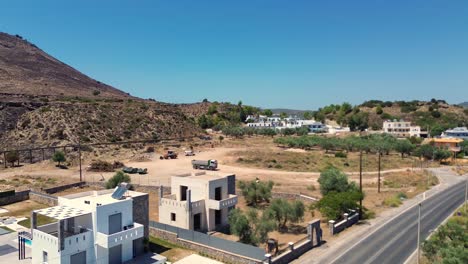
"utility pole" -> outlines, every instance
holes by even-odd
[[[381,154],[379,150],[378,155],[378,193],[380,193],[381,177]]]
[[[81,143],[79,139],[78,144],[79,159],[79,163],[80,179],[80,183],[82,180],[82,163],[81,158],[82,160],[81,151]]]
[[[359,169],[360,183],[359,183],[361,195],[360,203],[359,214],[360,219],[362,219],[362,150],[360,150],[360,156]]]

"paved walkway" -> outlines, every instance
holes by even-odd
[[[174,263],[175,264],[217,264],[222,264],[224,263],[215,260],[204,257],[201,256],[196,254],[192,254],[192,255],[186,257]]]
[[[17,234],[18,233],[14,232],[13,233],[3,234],[5,235],[0,235],[0,263],[17,264],[22,264],[31,263],[31,250],[27,245],[26,248],[26,255],[27,259],[23,260],[18,260],[18,251]]]

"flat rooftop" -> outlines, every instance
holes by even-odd
[[[123,199],[113,199],[112,194],[116,189],[109,189],[107,190],[95,191],[91,191],[73,194],[58,197],[62,199],[73,200],[73,202],[84,203],[84,201],[88,201],[91,203],[98,203],[102,205],[114,203],[129,198],[147,195],[146,193],[131,191],[130,190],[126,191],[122,198]]]
[[[221,179],[230,176],[235,175],[232,173],[224,173],[213,171],[206,171],[202,172],[193,172],[185,174],[178,175],[172,176],[174,177],[185,178],[197,180],[205,180],[207,181]]]
[[[92,213],[90,211],[63,205],[59,205],[61,206],[56,206],[42,209],[38,210],[34,210],[35,213],[52,218],[58,220],[62,220],[79,216]]]

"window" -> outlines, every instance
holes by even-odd
[[[216,189],[215,187],[215,200],[220,201],[222,200],[222,196],[221,187],[217,187]]]
[[[181,196],[180,200],[182,201],[186,201],[187,199],[187,191],[188,187],[186,186],[180,186],[180,198]]]
[[[176,214],[175,213],[171,213],[171,221],[176,221]]]
[[[48,262],[48,253],[45,251],[44,250],[42,256],[43,254],[43,261],[41,262]]]

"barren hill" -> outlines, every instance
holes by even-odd
[[[34,45],[18,36],[0,33],[0,150],[34,146],[62,145],[69,143],[76,143],[80,140],[85,143],[126,141],[158,138],[181,137],[189,137],[199,135],[202,131],[197,124],[194,117],[190,118],[181,106],[132,97],[122,91],[92,79],[49,55]]]
[[[17,35],[15,36],[0,32],[0,92],[4,94],[17,94],[39,96],[39,95],[60,96],[99,97],[116,98],[124,98],[129,97],[129,95],[117,89],[90,78],[73,68],[49,55],[34,45]]]

